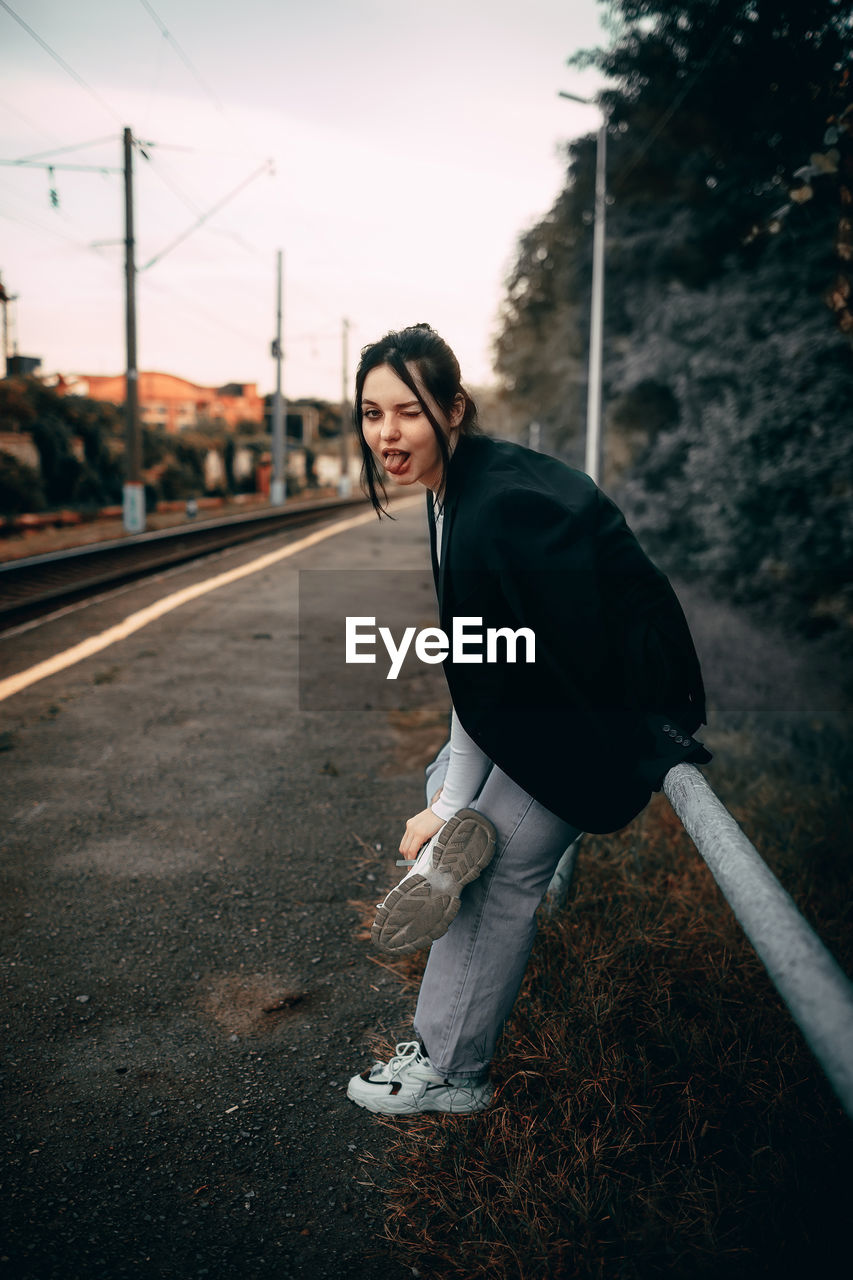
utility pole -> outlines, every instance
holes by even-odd
[[[350,323],[345,317],[342,321],[342,385],[341,408],[340,463],[339,497],[349,498],[351,494],[351,481],[349,469],[350,415],[348,395],[348,340]]]
[[[283,505],[286,499],[286,406],[282,394],[282,364],[283,360],[282,337],[282,250],[277,250],[277,275],[276,336],[272,345],[272,354],[276,361],[276,385],[273,404],[272,448],[272,476],[270,498],[272,505],[277,506]]]
[[[604,272],[606,197],[606,161],[607,117],[603,116],[597,137],[592,292],[590,330],[590,343],[585,471],[598,484],[602,471],[602,439],[601,432]]]
[[[2,278],[0,275],[0,305],[2,305],[2,348],[4,376],[8,376],[9,345],[8,344],[8,306],[11,299],[6,290],[2,282]]]
[[[605,225],[606,209],[606,151],[608,116],[602,109],[602,120],[597,134],[592,294],[591,299],[586,441],[585,446],[585,471],[598,484],[602,470],[602,434],[601,429],[604,278]],[[597,105],[594,101],[560,90],[557,96],[586,105]]]
[[[125,530],[130,533],[144,532],[145,524],[144,487],[141,482],[141,442],[139,424],[135,285],[136,279],[133,205],[132,130],[126,127],[123,132],[125,199],[125,225],[126,333],[126,471],[123,489],[123,521]]]

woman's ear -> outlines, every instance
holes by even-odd
[[[459,426],[465,414],[466,402],[464,395],[460,392],[456,396],[453,402],[449,419],[450,428],[454,429]]]

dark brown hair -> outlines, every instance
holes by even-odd
[[[363,348],[355,380],[354,423],[361,446],[363,461],[361,482],[379,516],[389,514],[383,504],[388,502],[381,469],[365,439],[362,424],[364,382],[369,371],[384,365],[388,365],[416,396],[435,433],[442,456],[442,481],[440,493],[443,489],[450,456],[444,431],[418,388],[409,366],[416,368],[424,387],[448,419],[458,396],[462,395],[466,404],[458,429],[463,434],[479,434],[476,406],[471,396],[462,385],[459,364],[451,348],[428,324],[418,324],[399,331],[391,331],[378,341]]]

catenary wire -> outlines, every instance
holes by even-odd
[[[120,119],[113,109],[95,89],[90,85],[17,13],[11,7],[6,0],[0,0],[0,5],[57,63],[75,82],[95,99],[103,109],[107,111],[116,121]]]
[[[222,104],[203,79],[186,53],[147,0],[139,0],[143,7],[161,31],[162,36],[169,42],[184,64],[201,86],[219,111],[223,110]]]
[[[142,143],[137,139],[135,139],[138,149],[152,171],[159,179],[193,215],[197,217],[201,216],[202,211],[199,205],[184,193],[181,189],[154,159],[149,153],[150,143]]]
[[[159,144],[141,142],[135,139],[140,152],[154,173],[195,217],[205,220],[201,207],[179,187],[172,177],[166,173],[162,167],[148,151]],[[211,226],[208,231],[232,240],[247,252],[254,256],[265,257],[262,253],[237,232],[228,229]]]
[[[257,334],[250,334],[224,320],[216,313],[208,310],[197,302],[185,298],[174,290],[154,281],[149,276],[142,283],[142,288],[149,289],[163,296],[171,298],[179,305],[190,311],[194,312],[208,321],[255,346],[260,342]]]
[[[42,135],[46,138],[51,137],[51,134],[38,123],[10,103],[5,99],[0,99],[0,106],[6,111],[15,116],[35,132]]]
[[[79,241],[55,228],[49,227],[31,218],[23,218],[0,209],[0,218],[16,223],[30,230],[35,230],[42,234],[52,236],[70,245],[77,250],[94,253],[102,264],[109,260],[92,244]],[[109,267],[112,271],[112,263]]]
[[[199,227],[235,197],[257,177],[262,173],[271,171],[271,161],[266,161],[261,167],[246,178],[235,188],[215,204],[193,224],[176,237],[163,249],[139,268],[140,273],[146,271],[158,262],[174,248],[185,240]]]
[[[14,162],[21,164],[32,162],[48,157],[63,154],[93,146],[115,141],[115,134],[102,137],[84,142],[59,147],[20,157]]]

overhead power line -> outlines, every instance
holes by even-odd
[[[173,179],[157,164],[148,149],[155,144],[147,143],[138,143],[140,153],[147,162],[151,170],[189,211],[198,218],[204,219],[208,215],[203,215],[201,207],[177,185]],[[250,244],[238,233],[225,228],[210,227],[210,230],[233,241],[246,251],[258,257],[266,257],[254,246]]]
[[[197,300],[190,300],[170,288],[166,288],[161,283],[145,278],[144,287],[163,296],[173,299],[177,304],[202,317],[212,324],[234,335],[256,347],[262,344],[262,340],[257,333],[252,334],[224,320],[221,315],[200,305]]]
[[[162,35],[171,45],[184,64],[214,103],[218,110],[223,111],[222,104],[201,76],[186,53],[147,0],[139,0],[160,30]]]
[[[5,99],[0,99],[0,108],[15,116],[35,132],[42,135],[46,138],[53,136],[39,124]]]
[[[192,214],[200,217],[201,211],[197,204],[188,196],[181,189],[164,171],[159,165],[155,163],[149,151],[154,144],[148,143],[140,144],[137,139],[137,144],[143,157],[147,162],[150,168]]]
[[[25,218],[0,210],[0,218],[16,223],[31,231],[35,229],[42,234],[54,237],[70,245],[81,252],[91,252],[95,254],[102,264],[107,260],[91,243],[84,243],[52,227],[46,226],[29,216]]]
[[[147,269],[208,220],[262,172],[273,170],[273,161],[269,160],[236,188],[206,212],[181,189],[174,180],[155,163],[150,152],[153,148],[169,146],[134,138],[133,143],[154,172],[160,179],[196,218],[196,222],[173,241],[159,254],[145,265],[141,270]],[[0,159],[0,166],[40,169],[51,174],[58,171],[97,172],[105,175],[123,172],[120,168],[104,165],[85,165],[63,162],[58,163],[42,157],[58,155],[113,141],[113,135],[14,159]],[[232,240],[254,256],[261,256],[260,251],[236,232],[223,228],[210,228],[219,234]]]
[[[104,165],[83,165],[62,163],[56,164],[47,161],[11,160],[0,159],[0,165],[24,168],[32,168],[46,170],[50,172],[63,170],[68,171],[93,172],[104,174],[123,172],[119,167]]]
[[[5,0],[0,0],[0,5],[57,63],[76,83],[88,93],[118,122],[119,118],[116,113],[96,90],[90,85],[36,32],[11,7]]]
[[[174,248],[185,240],[199,227],[221,209],[263,172],[272,172],[273,167],[272,161],[268,160],[259,169],[254,172],[201,216],[195,222],[140,268],[140,272],[147,270],[159,261]]]
[[[68,153],[72,151],[84,149],[88,147],[116,141],[114,135],[107,136],[85,142],[50,149],[19,158],[16,163],[22,164],[36,161],[51,156]]]

